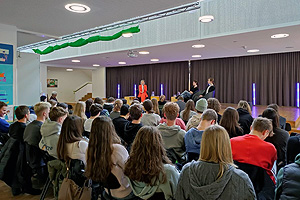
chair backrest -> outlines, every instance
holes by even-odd
[[[167,155],[169,159],[170,159],[173,164],[175,164],[177,160],[178,162],[180,159],[173,148],[168,148],[170,149],[166,149]]]
[[[42,150],[35,146],[31,145],[26,142],[25,143],[25,148],[26,156],[26,160],[31,169],[37,169],[41,167],[46,166],[46,164],[43,158]]]
[[[205,94],[204,98],[207,99],[215,97],[214,96],[214,91],[213,91],[211,92],[210,92],[206,94]]]
[[[154,195],[147,199],[150,200],[165,200],[165,197],[163,192],[155,192],[157,193],[154,193]]]
[[[118,180],[114,174],[110,173],[108,177],[105,182],[100,183],[104,188],[109,189],[117,189],[121,187],[121,186]]]
[[[291,132],[291,124],[290,123],[286,123],[286,125],[285,130],[289,132],[290,130]]]

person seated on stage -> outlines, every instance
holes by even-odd
[[[101,105],[102,107],[103,108],[104,104],[103,100],[99,97],[96,97],[94,101],[95,105],[96,103]],[[110,114],[109,114],[108,110],[104,109],[102,109],[101,114],[100,112],[100,116],[105,116],[109,117]]]
[[[272,108],[277,112],[279,116],[279,120],[280,128],[284,130],[285,130],[286,124],[286,118],[285,118],[281,116],[280,117],[279,110],[279,106],[276,104],[271,104],[266,107],[268,108]]]
[[[140,83],[139,88],[139,92],[138,96],[141,100],[141,102],[144,102],[147,97],[148,97],[147,90],[147,85],[145,85],[145,81],[143,80],[141,80]]]
[[[186,131],[190,130],[191,128],[195,128],[199,125],[201,116],[203,112],[207,109],[208,104],[206,99],[203,98],[199,99],[196,103],[196,107],[195,107],[197,114],[192,116],[192,118],[190,118],[188,122],[186,127]]]
[[[115,99],[113,97],[109,97],[106,102],[105,104],[104,102],[103,109],[106,109],[110,114],[112,112],[114,105]]]
[[[90,119],[91,114],[90,113],[90,108],[93,103],[93,99],[91,97],[89,100],[88,98],[85,102],[86,107],[85,110],[85,114],[88,120],[89,117]]]
[[[176,99],[178,100],[174,103],[177,103],[180,109],[179,113],[180,113],[185,109],[186,103],[184,102],[184,98],[181,96],[180,96]]]
[[[209,93],[214,91],[215,89],[214,83],[214,79],[213,78],[209,78],[207,82],[208,84],[208,85],[202,93],[201,92],[199,96],[200,98],[205,97],[205,95]]]
[[[184,121],[185,125],[191,117],[197,114],[195,110],[195,105],[194,101],[190,99],[190,100],[187,101],[186,105],[184,110],[180,112],[180,118]]]
[[[253,121],[253,117],[250,115],[252,114],[250,106],[248,102],[243,100],[239,101],[237,109],[237,110],[239,114],[239,123],[244,132],[244,134],[248,134],[250,131],[250,127]]]
[[[194,80],[192,84],[193,84],[190,91],[185,90],[182,94],[179,95],[184,98],[186,100],[191,99],[192,95],[199,91],[198,86],[198,81],[196,80]]]
[[[6,133],[6,135],[9,131],[9,126],[10,126],[8,122],[4,119],[3,118],[5,114],[6,116],[7,112],[7,104],[1,101],[0,102],[0,133]]]
[[[233,159],[234,160],[241,163],[245,163],[257,166],[265,169],[267,173],[275,184],[275,178],[273,172],[272,174],[272,170],[274,163],[277,159],[277,152],[275,147],[273,144],[264,141],[269,135],[272,136],[273,134],[272,129],[273,129],[271,120],[265,118],[259,117],[254,120],[252,124],[250,133],[242,136],[231,138],[231,145],[232,149]]]
[[[115,118],[119,117],[120,115],[120,110],[123,104],[123,101],[119,99],[117,99],[114,104],[114,106],[112,112],[111,112],[109,117],[113,120]]]
[[[92,123],[95,118],[99,117],[102,110],[102,106],[99,104],[92,104],[90,107],[90,118],[84,121],[84,131],[87,133],[83,136],[87,136],[89,138],[90,133],[91,131]]]
[[[120,116],[112,120],[115,128],[116,132],[121,139],[124,140],[124,129],[125,125],[130,121],[128,121],[129,115],[129,105],[125,104],[123,104],[120,110]]]
[[[290,136],[288,132],[280,128],[279,127],[279,116],[277,112],[272,108],[268,108],[262,113],[262,117],[264,117],[270,119],[272,122],[273,127],[273,131],[274,135],[272,137],[268,137],[264,140],[271,143],[275,146],[275,147],[277,151],[277,163],[276,161],[277,167],[277,171],[279,171],[279,169],[286,165],[287,162],[286,157],[287,146],[288,140]]]
[[[185,140],[186,152],[188,156],[188,160],[189,162],[193,160],[198,160],[199,158],[200,151],[200,147],[202,136],[203,133],[206,128],[212,125],[215,125],[218,117],[217,118],[217,113],[212,109],[208,109],[204,111],[201,117],[200,123],[197,128],[192,128],[188,131],[186,132],[185,136]],[[194,156],[190,156],[191,154],[196,155]]]
[[[166,118],[166,122],[161,124],[159,124],[158,129],[160,132],[162,136],[164,143],[164,147],[167,149],[173,148],[178,157],[181,158],[185,153],[185,145],[184,141],[185,131],[181,129],[178,125],[175,125],[175,121],[179,114],[179,107],[176,103],[172,102],[169,102],[164,105],[163,111],[164,109],[164,115]]]
[[[57,92],[55,91],[53,91],[51,96],[50,99],[50,100],[54,100],[54,101],[58,102],[57,97]]]
[[[153,105],[151,101],[151,100],[148,99],[143,102],[143,106],[146,111],[147,112],[143,114],[141,121],[141,122],[145,127],[145,125],[150,126],[158,126],[160,122],[161,118],[160,116],[154,113],[153,109]]]
[[[223,113],[222,120],[221,118],[220,125],[225,128],[228,133],[230,138],[231,138],[244,135],[243,129],[240,126],[238,122],[239,120],[239,115],[236,109],[232,107],[227,107]]]
[[[207,101],[208,105],[207,108],[215,110],[218,116],[218,118],[217,123],[219,124],[222,117],[223,116],[219,114],[219,113],[221,109],[221,105],[218,99],[214,98],[209,98]]]

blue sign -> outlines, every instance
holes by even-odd
[[[12,65],[13,63],[13,45],[4,44],[0,44],[0,64],[8,64]]]
[[[10,105],[14,104],[13,103],[13,45],[1,44],[0,45],[0,101],[2,101]]]

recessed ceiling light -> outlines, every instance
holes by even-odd
[[[196,44],[191,46],[194,48],[204,48],[206,46],[202,44]]]
[[[72,60],[72,62],[77,63],[81,62],[79,61],[81,60]]]
[[[152,59],[149,61],[154,62],[158,62],[160,60],[158,59]]]
[[[253,53],[261,51],[258,49],[250,49],[252,50],[247,50],[248,53]]]
[[[147,51],[140,51],[139,54],[146,55],[150,53]]]
[[[200,55],[192,55],[193,58],[200,58],[202,56]]]
[[[199,17],[199,21],[205,23],[212,22],[214,20],[214,16],[210,15],[204,15],[206,16],[201,16]]]
[[[70,11],[72,12],[81,13],[86,13],[90,11],[91,10],[88,6],[81,4],[76,3],[73,3],[65,5],[65,8]]]
[[[287,33],[283,34],[276,34],[271,36],[271,38],[277,39],[278,38],[285,38],[289,36],[289,34],[285,34]]]
[[[133,35],[133,33],[123,33],[122,36],[126,38],[132,37]]]
[[[66,69],[66,71],[71,72],[74,70],[72,69]]]
[[[93,64],[94,67],[99,67],[101,65],[97,64]]]
[[[127,62],[118,62],[118,64],[123,65],[127,64],[125,63]]]

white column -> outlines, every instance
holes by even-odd
[[[92,71],[92,89],[93,97],[99,97],[103,98],[106,97],[106,68],[104,67],[99,67],[99,68]]]
[[[45,64],[40,63],[40,94],[45,93],[47,96],[47,65]]]

